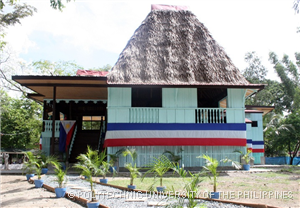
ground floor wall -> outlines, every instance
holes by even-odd
[[[51,138],[49,137],[43,137],[42,140],[42,152],[45,153],[46,156],[49,156],[50,154],[50,146],[51,142],[50,144]]]
[[[254,158],[254,162],[255,166],[257,164],[264,164],[265,163],[264,160],[264,153],[252,153],[252,155]]]
[[[233,153],[234,150],[239,150],[245,153],[246,147],[244,146],[130,146],[126,147],[107,147],[107,154],[114,154],[119,150],[123,148],[134,148],[137,152],[138,156],[136,162],[138,167],[142,167],[148,164],[152,161],[154,157],[156,158],[163,154],[166,151],[170,151],[177,155],[181,156],[180,165],[184,165],[184,167],[201,167],[205,165],[205,160],[197,157],[205,154],[218,160],[219,161],[222,159],[228,158],[234,161],[240,162],[240,153]],[[120,154],[119,161],[119,167],[124,167],[125,163],[132,163],[130,156],[124,157]],[[225,163],[220,162],[220,166],[231,166],[231,163]]]

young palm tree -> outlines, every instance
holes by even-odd
[[[24,152],[25,156],[26,158],[27,156],[28,161],[26,162],[24,162],[23,170],[25,170],[27,174],[33,174],[36,169],[36,163],[37,159],[35,155],[31,152]]]
[[[198,158],[202,158],[206,160],[206,165],[202,167],[206,170],[206,171],[211,173],[213,176],[213,188],[214,192],[218,192],[216,191],[217,189],[217,175],[218,177],[219,173],[217,173],[217,168],[219,164],[218,160],[217,160],[214,158],[212,158],[207,155],[202,154],[204,155],[196,157]],[[211,179],[210,175],[209,178]]]
[[[242,151],[238,150],[233,151],[239,153],[242,155],[242,159],[245,161],[245,164],[249,164],[250,162],[250,160],[254,160],[254,156],[253,158],[250,154],[252,153],[252,150],[248,149],[246,154],[245,155]]]
[[[81,171],[81,175],[87,176],[86,177],[90,184],[92,196],[92,202],[96,202],[97,201],[93,184],[93,180],[92,177],[96,175],[101,164],[104,158],[100,156],[99,155],[97,150],[93,150],[88,146],[87,152],[85,154],[81,154],[76,158],[78,159],[78,163],[76,163],[74,167],[80,169]]]
[[[111,172],[110,171],[109,168],[113,166],[112,162],[108,162],[104,161],[106,157],[106,150],[102,151],[99,155],[100,168],[96,169],[95,173],[96,177],[97,175],[101,175],[103,178],[104,179],[106,178],[106,174]],[[115,170],[113,168],[113,174],[115,174]]]
[[[163,182],[162,184],[164,174],[171,169],[173,169],[175,166],[175,164],[170,161],[165,155],[161,155],[157,158],[153,158],[153,162],[148,165],[147,165],[149,169],[144,175],[143,178],[144,179],[147,174],[150,173],[154,173],[156,178],[158,176],[160,180],[160,185],[162,188],[163,184]]]
[[[56,179],[55,181],[59,183],[58,184],[59,188],[63,188],[63,184],[66,182],[67,170],[68,169],[64,170],[63,170],[62,166],[57,162],[52,162],[53,165],[55,169],[54,168]]]
[[[127,163],[126,162],[125,167],[130,173],[130,186],[131,186],[135,185],[133,183],[134,179],[138,177],[139,176],[141,176],[141,173],[139,172],[139,168],[136,167],[136,165],[135,161],[137,157],[137,153],[135,149],[125,149],[122,153],[122,154],[125,158],[127,155],[131,155],[130,156],[132,160],[132,163]]]
[[[54,164],[52,163],[55,162],[53,163],[58,162],[58,160],[56,156],[51,156],[53,155],[47,156],[44,154],[40,154],[36,157],[38,157],[39,160],[40,158],[40,163],[43,169],[44,168],[48,168],[49,163],[50,164]]]

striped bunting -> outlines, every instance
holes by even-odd
[[[264,153],[264,141],[252,141],[252,152],[255,153]]]
[[[183,123],[108,123],[104,147],[123,146],[246,146],[247,141],[246,138],[246,123],[234,124],[199,124],[191,123],[193,124]]]

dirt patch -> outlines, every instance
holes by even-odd
[[[256,203],[260,203],[280,207],[300,207],[299,188],[300,179],[299,178],[299,171],[295,171],[294,173],[286,172],[272,172],[250,173],[231,173],[221,174],[218,179],[218,191],[220,191],[223,199],[230,199],[236,201]],[[205,181],[199,185],[202,191],[207,190],[212,190],[212,183],[209,181]]]
[[[1,175],[1,207],[28,207],[32,208],[37,207],[70,207],[74,208],[85,207],[65,198],[56,198],[54,193],[48,191],[43,188],[35,188],[33,184],[27,183],[25,175]]]

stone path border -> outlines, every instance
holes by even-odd
[[[71,199],[69,200],[73,201],[77,201],[75,202],[85,205],[87,205],[88,200],[87,199],[72,195],[72,197],[69,196],[71,195],[67,192],[66,191],[65,198]],[[43,185],[42,187],[46,189],[51,192],[54,192],[55,194],[55,189],[52,187],[48,185],[44,184]],[[99,204],[99,207],[97,208],[110,208],[106,206],[104,206],[106,205]],[[28,182],[30,183],[34,183],[34,181],[31,177]]]

